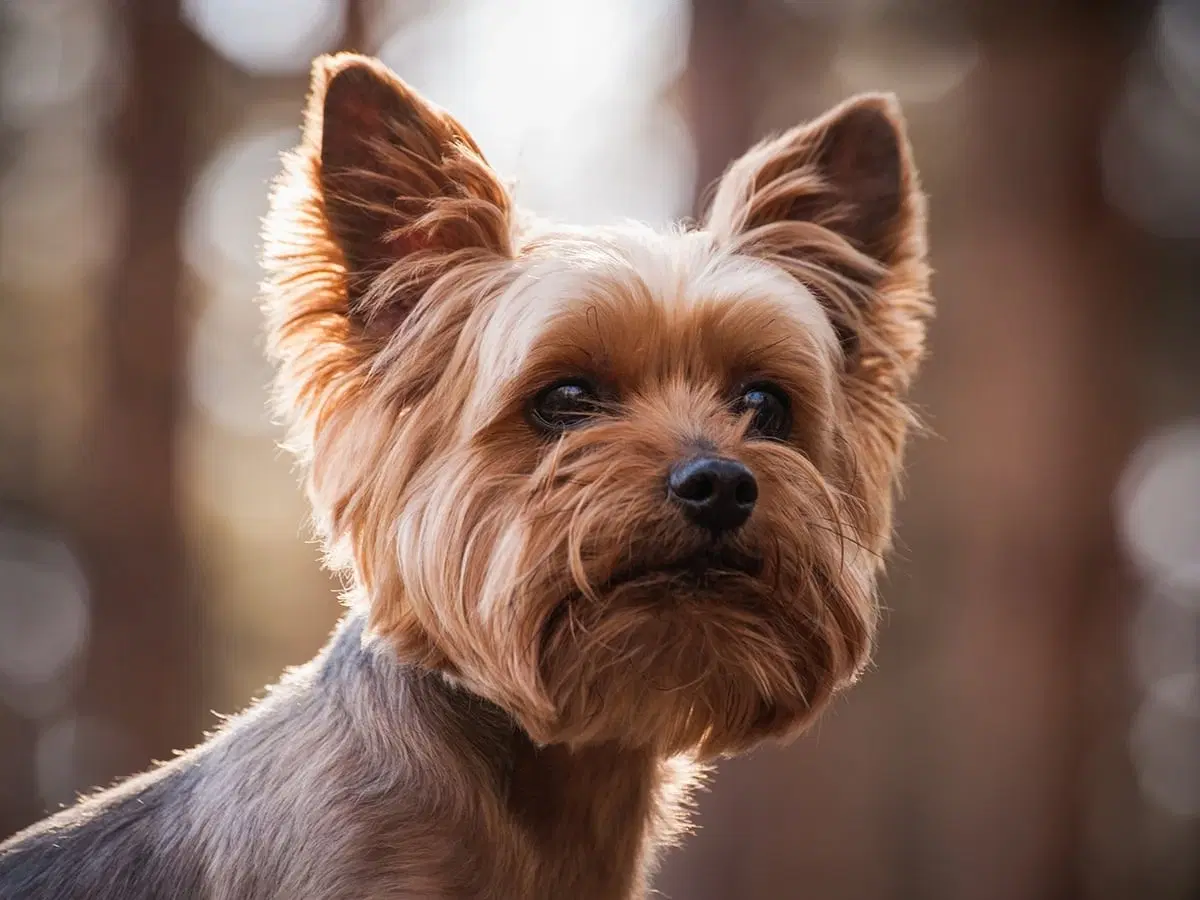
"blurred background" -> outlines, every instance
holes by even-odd
[[[726,763],[699,804],[699,834],[668,858],[657,888],[677,900],[802,897],[827,900],[1011,900],[1200,898],[1200,1],[1190,0],[263,0],[4,0],[0,15],[0,836],[8,834],[86,790],[188,746],[288,666],[309,658],[340,612],[305,526],[306,507],[269,416],[255,296],[257,229],[280,152],[295,142],[311,57],[336,47],[372,51],[466,123],[527,205],[584,224],[631,216],[659,223],[694,212],[706,186],[755,138],[813,115],[855,90],[893,89],[904,102],[930,199],[939,314],[917,400],[934,433],[914,445],[877,666],[806,740]]]

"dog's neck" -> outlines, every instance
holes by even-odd
[[[436,807],[436,815],[465,857],[462,865],[512,883],[522,896],[562,896],[570,888],[579,900],[592,896],[623,897],[643,885],[647,847],[676,825],[675,796],[686,778],[677,762],[658,759],[650,751],[608,744],[571,749],[561,745],[537,746],[501,708],[458,687],[439,674],[400,663],[386,644],[365,634],[361,616],[351,612],[307,673],[300,676],[315,701],[335,709],[335,718],[353,731],[356,761],[377,787],[390,769],[401,803]],[[395,827],[412,828],[404,815]]]

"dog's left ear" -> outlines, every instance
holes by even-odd
[[[766,257],[782,264],[811,288],[826,305],[848,356],[853,357],[873,343],[881,353],[893,349],[877,345],[887,338],[872,327],[884,312],[871,307],[886,299],[877,293],[881,285],[907,282],[907,287],[923,293],[927,288],[924,204],[898,102],[891,95],[873,94],[854,97],[816,120],[759,144],[734,163],[719,182],[705,225],[721,245],[739,252]]]

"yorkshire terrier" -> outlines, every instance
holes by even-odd
[[[708,761],[803,731],[868,662],[877,626],[876,582],[890,539],[893,495],[911,415],[906,401],[931,311],[923,199],[898,105],[890,95],[857,96],[816,120],[759,144],[728,168],[702,221],[660,234],[638,225],[578,230],[524,217],[466,129],[371,58],[345,54],[317,60],[301,144],[286,162],[265,227],[265,307],[279,393],[330,565],[346,574],[348,613],[323,651],[197,748],[26,830],[0,847],[0,896],[8,900],[515,898],[644,898],[659,852],[685,830],[689,792]]]

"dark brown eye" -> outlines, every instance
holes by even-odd
[[[532,407],[532,419],[537,426],[548,432],[559,432],[578,427],[599,411],[600,399],[595,389],[584,380],[575,379],[555,383],[542,391],[535,397]]]
[[[750,412],[752,416],[748,432],[755,436],[775,440],[784,440],[790,435],[792,424],[791,405],[787,394],[777,385],[767,382],[761,382],[748,385],[734,403],[734,409],[739,414]]]

